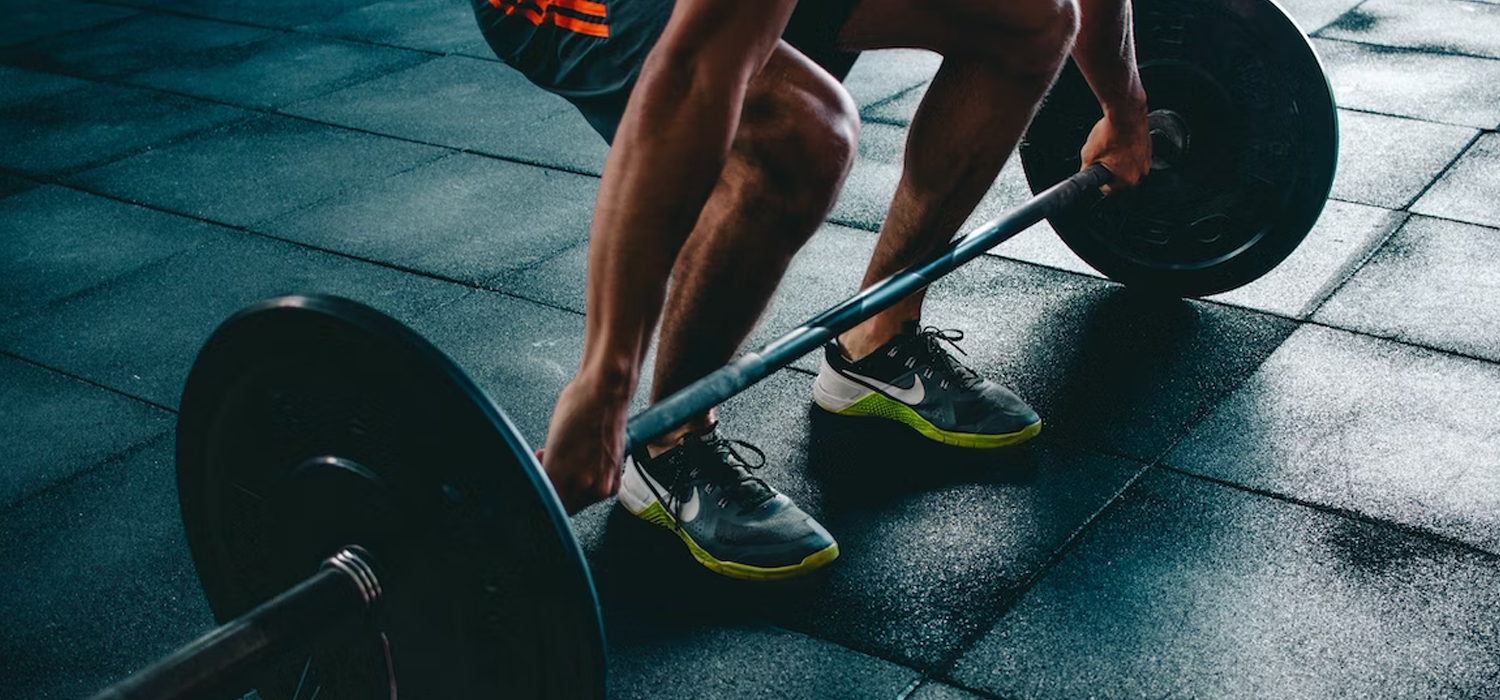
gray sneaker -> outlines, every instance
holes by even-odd
[[[764,465],[764,453],[745,442],[720,438],[712,428],[702,433],[687,436],[676,448],[649,459],[643,450],[627,457],[618,496],[622,506],[638,517],[674,530],[698,561],[717,573],[738,579],[771,580],[801,576],[837,558],[838,546],[827,530],[783,495],[749,472]],[[752,463],[743,457],[740,447],[755,454],[757,462]]]
[[[1039,434],[1042,422],[1034,410],[1007,388],[983,378],[949,354],[943,342],[961,351],[955,343],[963,338],[962,331],[920,327],[910,321],[900,334],[866,357],[854,362],[845,358],[835,339],[825,346],[825,357],[812,389],[815,403],[824,409],[840,415],[882,417],[906,424],[928,438],[945,444],[974,448],[997,448],[1021,443]]]

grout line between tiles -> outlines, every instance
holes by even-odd
[[[1373,242],[1355,259],[1346,259],[1337,274],[1326,282],[1303,308],[1296,320],[1308,321],[1346,284],[1406,225],[1412,216],[1408,211],[1392,210],[1397,215],[1396,220],[1383,235]]]
[[[178,413],[176,409],[124,391],[71,372],[55,367],[7,350],[0,349],[0,357],[7,357],[46,371],[51,372],[153,407],[174,415]]]
[[[331,122],[287,112],[282,110],[304,102],[314,100],[385,77],[426,65],[424,62],[335,88],[326,93],[280,107],[269,107],[240,104],[154,86],[136,84],[119,79],[107,79],[76,73],[16,67],[21,70],[82,80],[96,84],[127,88],[194,100],[202,103],[239,109],[252,115],[245,118],[215,125],[154,144],[103,163],[94,164],[63,174],[67,176],[115,163],[143,152],[182,142],[198,136],[257,118],[272,116],[295,120],[340,130],[460,153],[599,179],[601,174],[579,168],[483,152],[466,147],[458,147]],[[47,182],[56,183],[59,178],[51,177]]]
[[[975,630],[960,640],[949,655],[943,657],[935,667],[941,671],[934,676],[945,682],[953,682],[953,672],[958,662],[1025,598],[1036,584],[1059,565],[1064,557],[1075,548],[1089,530],[1107,514],[1117,508],[1126,493],[1131,490],[1154,468],[1154,464],[1145,464],[1137,460],[1128,460],[1142,467],[1075,528],[1036,568],[1018,582],[1011,593],[992,609],[993,618],[989,625]]]
[[[1474,135],[1468,143],[1441,169],[1429,180],[1427,184],[1402,207],[1397,211],[1411,211],[1411,207],[1415,206],[1420,200],[1427,193],[1440,181],[1446,176],[1449,172],[1467,153],[1473,149],[1480,139],[1484,136],[1484,132],[1480,131]]]
[[[133,445],[105,456],[93,464],[82,469],[50,482],[13,503],[0,508],[0,520],[15,510],[46,494],[57,491],[85,476],[125,461],[163,441],[171,439],[175,429],[166,429],[148,437]]]
[[[1493,562],[1500,563],[1500,553],[1441,533],[1416,526],[1372,516],[1353,509],[1319,503],[1272,491],[1253,487],[1222,479],[1188,471],[1162,463],[1157,466],[1163,470],[1189,478],[1225,487],[1256,496],[1375,526],[1390,528],[1409,536],[1438,543],[1470,552]]]
[[[439,57],[453,54],[414,47],[381,43],[359,38],[354,38],[299,29],[300,25],[292,27],[253,23],[248,21],[208,16],[165,6],[144,6],[108,0],[89,0],[91,3],[119,8],[135,9],[140,13],[134,17],[145,15],[162,15],[264,30],[294,35],[307,36],[341,41],[355,44],[408,51]],[[45,40],[59,35],[48,35],[37,40]],[[343,15],[339,13],[328,19]]]

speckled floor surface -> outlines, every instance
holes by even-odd
[[[1285,0],[1325,62],[1341,109],[1340,171],[1331,199],[1309,240],[1273,274],[1222,297],[1178,302],[1143,301],[1093,273],[1040,226],[934,286],[928,320],[966,330],[970,364],[1014,387],[1043,413],[1049,429],[1030,447],[980,459],[809,410],[810,361],[802,361],[728,403],[724,430],[767,451],[766,477],[828,525],[844,554],[826,573],[791,585],[743,585],[698,568],[670,535],[604,502],[574,517],[606,610],[615,698],[1500,698],[1500,133],[1500,3],[1468,0]],[[532,443],[541,443],[553,400],[579,358],[585,238],[605,146],[567,104],[534,88],[488,53],[464,0],[47,0],[0,0],[0,484],[0,698],[80,698],[213,626],[183,541],[172,472],[172,437],[181,386],[196,350],[217,323],[252,300],[293,291],[333,292],[372,304],[420,330],[493,394]],[[860,161],[830,222],[798,259],[756,339],[763,342],[852,292],[897,175],[904,127],[938,60],[917,51],[866,53],[847,82],[864,116]],[[1018,167],[1008,167],[980,213],[993,214],[1025,196]]]

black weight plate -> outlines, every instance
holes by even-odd
[[[285,297],[256,304],[223,323],[202,349],[185,387],[178,430],[178,487],[186,534],[209,604],[221,623],[234,618],[316,571],[321,560],[347,544],[359,544],[373,552],[385,594],[374,621],[317,645],[310,657],[288,658],[259,679],[262,697],[335,700],[391,697],[391,680],[403,698],[603,698],[605,655],[595,588],[564,512],[529,448],[499,408],[440,352],[400,323],[357,303],[330,297]]]
[[[1326,76],[1306,37],[1272,0],[1135,0],[1134,5],[1137,55],[1150,109],[1175,111],[1186,123],[1191,136],[1186,157],[1168,169],[1154,171],[1137,190],[1083,202],[1049,219],[1056,232],[1080,257],[1110,278],[1132,286],[1180,296],[1197,296],[1229,290],[1259,278],[1288,256],[1317,221],[1330,191],[1337,162],[1337,114]],[[1031,189],[1038,192],[1080,170],[1079,151],[1102,111],[1079,70],[1070,60],[1033,121],[1020,150]]]

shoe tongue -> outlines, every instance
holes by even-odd
[[[712,460],[723,469],[714,477],[728,497],[747,508],[757,506],[774,496],[774,491],[762,481],[752,475],[747,467],[737,463],[738,459],[710,428],[700,436],[703,444],[715,453]]]
[[[911,320],[903,322],[900,329],[900,334],[914,336],[920,334],[921,330],[921,325],[919,321]]]

